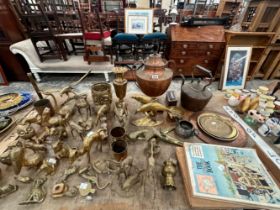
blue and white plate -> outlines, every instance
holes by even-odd
[[[20,92],[20,94],[22,97],[22,98],[21,102],[17,105],[4,110],[1,110],[0,112],[0,116],[7,116],[11,115],[21,109],[31,104],[33,100],[32,95],[31,93],[27,92]]]

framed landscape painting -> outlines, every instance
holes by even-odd
[[[246,47],[228,46],[226,50],[225,65],[224,70],[222,74],[222,90],[229,89],[243,89],[245,86],[246,79],[248,72],[251,56],[252,51],[252,47]]]
[[[144,34],[153,33],[153,10],[151,9],[125,9],[125,33],[136,34]]]

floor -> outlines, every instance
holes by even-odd
[[[68,74],[42,74],[42,81],[38,85],[40,89],[44,91],[49,90],[58,90],[78,80],[84,74],[76,74],[72,75]],[[7,86],[0,86],[0,94],[11,92],[23,91],[34,92],[32,85],[28,82],[12,82]],[[79,84],[74,88],[79,92],[83,92],[90,89],[92,84],[98,82],[105,81],[104,74],[92,74],[86,78]],[[261,85],[267,85],[274,81],[272,80],[253,80],[246,83],[246,89],[254,89]],[[168,90],[179,90],[181,85],[181,80],[178,78],[174,78]],[[127,87],[128,92],[131,91],[140,91],[135,82],[128,82],[128,89]],[[218,89],[218,81],[214,81],[210,87],[211,90],[214,91]],[[113,72],[110,76],[110,81],[113,81],[114,77]]]

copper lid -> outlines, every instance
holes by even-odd
[[[144,62],[145,66],[149,66],[159,68],[163,68],[167,65],[167,61],[165,59],[161,58],[161,55],[159,54],[154,54],[152,55],[151,55],[147,58],[146,58]]]

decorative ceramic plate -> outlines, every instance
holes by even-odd
[[[20,93],[6,93],[8,94],[4,94],[0,96],[0,111],[3,111],[14,107],[18,105],[19,105],[23,98]]]
[[[238,136],[239,134],[238,130],[231,121],[231,119],[220,115],[215,113],[213,113],[207,112],[209,113],[204,113],[198,116],[197,121],[198,125],[204,132],[210,136],[219,140],[226,141],[231,141],[235,140]]]
[[[32,94],[27,92],[22,92],[18,94],[22,97],[21,98],[21,101],[19,103],[15,104],[14,105],[9,107],[10,108],[3,109],[1,110],[0,108],[0,116],[6,116],[10,115],[19,110],[23,108],[32,103],[33,99],[32,98]],[[16,94],[18,93],[9,93],[12,94]],[[7,95],[6,93],[5,95]],[[1,99],[1,95],[0,97]]]

